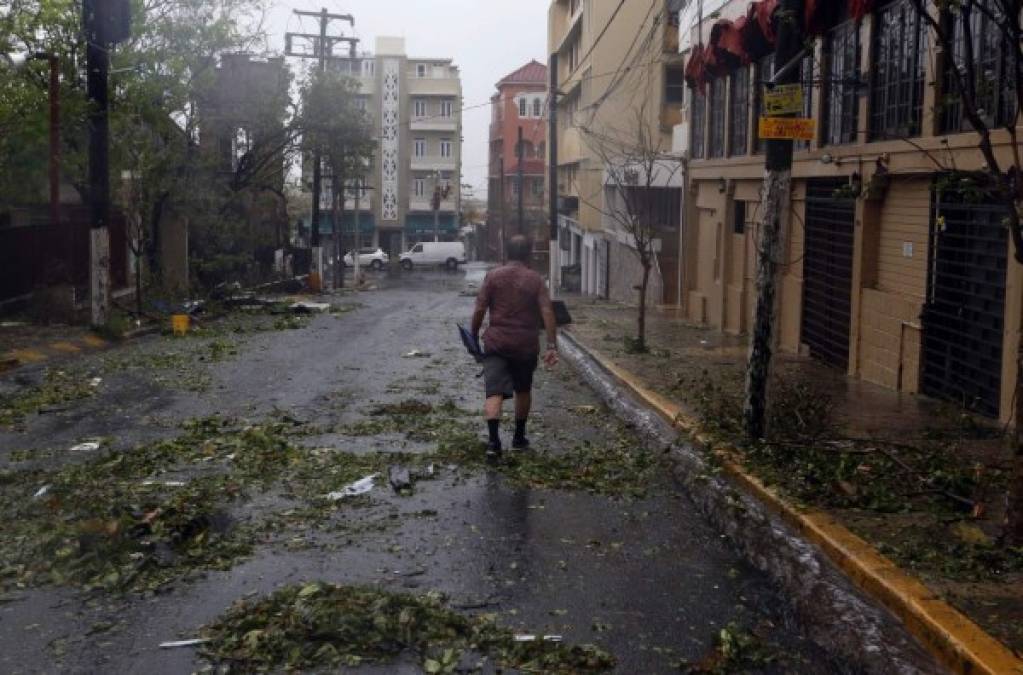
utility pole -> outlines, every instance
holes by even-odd
[[[353,266],[354,272],[353,283],[353,287],[358,289],[359,285],[360,272],[360,254],[361,242],[359,218],[361,187],[361,178],[357,177],[355,181],[354,209]]]
[[[558,276],[560,252],[558,246],[558,239],[559,227],[557,206],[559,197],[558,182],[558,137],[557,114],[558,86],[558,53],[550,54],[549,66],[548,125],[548,139],[547,144],[549,155],[548,161],[549,205],[549,291],[552,296],[556,295],[558,284]]]
[[[130,37],[130,6],[127,0],[83,0],[83,30],[86,40],[87,96],[90,104],[89,119],[89,196],[91,219],[90,242],[90,288],[91,322],[94,327],[106,324],[109,318],[110,273],[109,236],[110,206],[108,88],[111,46]]]
[[[502,263],[506,262],[505,254],[506,244],[506,230],[505,226],[506,220],[506,210],[505,179],[504,160],[503,156],[499,158],[499,176],[500,174],[499,189],[500,217],[499,250],[500,258]]]
[[[520,124],[518,127],[518,133],[516,149],[517,161],[517,174],[516,178],[517,182],[517,228],[520,235],[524,233],[524,194],[525,188],[524,184],[523,151],[523,128]]]
[[[440,192],[440,175],[439,171],[434,171],[434,189],[431,204],[433,208],[433,220],[434,234],[433,239],[434,243],[439,241],[439,212],[441,199]]]
[[[359,39],[341,36],[328,36],[327,31],[329,23],[334,20],[348,21],[353,28],[355,18],[351,15],[330,14],[326,8],[322,8],[320,12],[312,12],[295,10],[295,15],[313,17],[319,19],[319,34],[290,33],[285,33],[285,54],[289,56],[318,59],[319,73],[325,72],[327,60],[333,58],[333,45],[337,42],[349,42],[352,56]],[[312,249],[312,258],[315,272],[322,280],[322,253],[320,246],[319,226],[322,183],[322,154],[319,148],[315,148],[313,160],[312,211],[312,227],[310,237],[310,245]],[[297,52],[292,48],[296,38],[313,41],[314,47],[313,53]]]
[[[764,437],[767,405],[767,394],[774,337],[773,333],[776,301],[776,280],[780,257],[780,230],[783,217],[787,221],[790,209],[791,173],[794,142],[790,139],[768,139],[766,143],[762,213],[759,225],[760,240],[758,247],[757,274],[757,298],[746,378],[746,393],[743,418],[745,437],[751,441]],[[782,0],[778,13],[778,30],[774,59],[776,73],[768,85],[798,83],[800,75],[798,64],[803,52],[802,35],[803,0]]]

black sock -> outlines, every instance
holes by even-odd
[[[515,424],[515,437],[520,439],[525,437],[527,419],[516,419]]]
[[[497,445],[500,445],[499,427],[499,419],[488,419],[487,422],[490,442]]]

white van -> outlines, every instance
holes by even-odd
[[[467,263],[465,248],[463,242],[422,242],[417,244],[409,251],[400,256],[400,264],[406,270],[411,270],[414,266],[435,265],[443,265],[450,269],[456,269],[459,264]]]

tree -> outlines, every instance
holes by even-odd
[[[351,78],[332,71],[313,71],[301,91],[302,108],[299,121],[302,131],[302,148],[306,157],[313,157],[318,150],[326,165],[332,181],[331,195],[334,206],[334,256],[335,284],[340,285],[340,254],[341,226],[344,203],[344,195],[354,182],[361,181],[373,154],[374,144],[370,120],[367,113],[358,106],[359,83]],[[318,227],[319,223],[313,223],[311,227]]]
[[[640,281],[634,288],[638,293],[637,335],[630,347],[635,352],[646,352],[646,318],[650,277],[655,261],[658,228],[665,224],[658,221],[658,191],[669,185],[683,166],[679,159],[667,153],[663,136],[649,121],[645,103],[635,108],[631,131],[599,133],[590,128],[580,126],[587,143],[600,159],[605,174],[604,189],[606,197],[603,208],[592,205],[627,235],[631,249],[637,257],[641,267]]]
[[[929,28],[933,42],[950,60],[946,72],[947,92],[942,107],[958,106],[963,118],[976,135],[985,166],[977,170],[961,171],[953,167],[943,181],[944,189],[980,191],[986,200],[1001,204],[1005,212],[1004,222],[1012,242],[1015,262],[1023,265],[1023,161],[1018,135],[1018,127],[1023,106],[1023,0],[938,0],[933,8],[927,0],[911,0],[916,12]],[[1016,384],[1014,400],[1015,438],[1015,456],[1002,541],[1010,545],[1023,545],[1023,343],[1021,339],[1016,356]],[[1014,318],[1023,333],[1023,316]],[[996,135],[1001,133],[1007,141],[996,142]]]

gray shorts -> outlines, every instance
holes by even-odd
[[[505,398],[512,398],[515,393],[530,393],[532,386],[534,373],[538,365],[538,357],[534,356],[524,359],[507,357],[497,354],[484,355],[483,364],[484,378],[486,397],[501,396]]]

